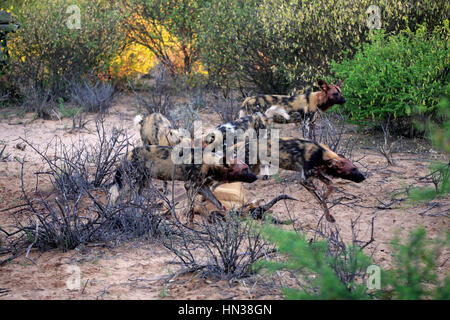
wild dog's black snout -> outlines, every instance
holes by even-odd
[[[256,175],[252,172],[249,170],[245,170],[245,172],[243,172],[243,182],[252,183],[258,179],[257,175]]]
[[[346,103],[346,99],[345,98],[342,94],[337,94],[339,95],[333,96],[334,97],[330,100],[336,104],[342,104]]]
[[[235,165],[231,168],[228,168],[227,172],[223,176],[219,171],[218,173],[219,177],[218,181],[236,182],[238,181],[242,182],[251,183],[257,180],[258,178],[248,167],[244,167],[241,165]]]
[[[245,168],[239,172],[238,175],[238,179],[243,182],[250,183],[251,183],[257,180],[258,178],[252,171],[247,168]]]
[[[353,181],[358,183],[364,181],[366,179],[364,175],[356,168],[353,168],[351,171],[350,179]]]

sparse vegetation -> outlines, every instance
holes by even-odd
[[[431,241],[427,239],[425,230],[420,228],[410,233],[408,239],[405,243],[401,243],[398,237],[392,241],[394,264],[393,268],[380,273],[380,279],[381,287],[375,290],[369,290],[366,285],[367,269],[373,262],[362,250],[361,246],[355,244],[348,246],[340,241],[336,242],[330,237],[316,241],[307,241],[305,235],[265,226],[264,234],[277,245],[278,251],[288,256],[285,262],[263,261],[256,264],[257,269],[263,268],[272,272],[282,269],[287,269],[293,272],[298,279],[296,288],[282,288],[286,299],[384,299],[392,299],[411,300],[432,298],[437,299],[449,299],[450,282],[448,276],[437,285],[437,265],[440,254],[449,245],[448,235],[441,240]]]
[[[70,98],[69,83],[81,83],[94,72],[98,74],[106,69],[111,58],[121,49],[123,40],[125,35],[120,27],[125,17],[120,15],[108,1],[99,0],[93,1],[63,1],[47,0],[45,1],[30,1],[14,10],[14,15],[21,28],[10,37],[10,47],[11,61],[9,78],[19,87],[27,105],[32,110],[49,114],[50,110],[42,110],[46,107],[51,109],[51,102],[60,97],[66,99]],[[70,28],[65,26],[69,15],[65,12],[69,5],[76,5],[82,15],[83,26]]]
[[[39,278],[38,290],[28,290],[20,298],[55,298],[63,289],[65,298],[130,298],[124,287],[159,299],[176,298],[264,299],[268,297],[294,299],[450,299],[448,233],[440,234],[448,226],[450,189],[449,72],[448,38],[450,2],[431,0],[368,1],[332,0],[122,0],[118,1],[96,0],[0,0],[0,8],[10,12],[20,28],[6,36],[10,58],[0,62],[0,108],[2,112],[0,150],[0,297],[17,297],[20,291],[12,286]],[[243,186],[248,191],[243,209],[209,211],[190,220],[185,211],[196,195],[189,193],[186,201],[182,182],[150,180],[142,191],[136,184],[143,174],[129,169],[125,156],[140,140],[132,119],[135,115],[161,112],[177,127],[185,129],[197,139],[204,132],[194,132],[194,121],[203,120],[203,129],[236,119],[244,97],[260,94],[299,94],[322,77],[332,84],[343,79],[342,93],[347,102],[317,115],[315,123],[273,124],[285,136],[302,137],[321,143],[350,160],[366,178],[362,184],[337,179],[333,194],[320,175],[310,186],[315,198],[302,188],[304,174],[281,171],[267,179]],[[81,289],[65,290],[60,267],[70,263],[82,269]],[[368,266],[381,263],[381,289],[368,289]],[[110,192],[120,164],[125,190],[113,205]],[[69,5],[80,11],[81,25],[74,27]],[[332,211],[336,224],[328,223],[318,201]],[[127,278],[118,279],[116,269],[127,269]],[[408,234],[393,234],[395,229],[406,229]],[[104,268],[107,259],[115,268]],[[28,276],[38,268],[37,276]]]
[[[254,223],[250,221],[243,221],[237,212],[230,211],[223,220],[220,216],[215,218],[212,223],[205,219],[191,227],[185,226],[177,221],[169,225],[171,232],[175,236],[164,239],[163,245],[176,255],[186,269],[190,271],[199,271],[206,276],[212,276],[221,279],[237,279],[248,276],[251,272],[250,266],[256,261],[271,252],[271,246],[264,241]]]

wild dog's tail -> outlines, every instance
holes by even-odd
[[[283,117],[284,119],[289,120],[290,118],[289,114],[288,113],[283,106],[275,105],[266,110],[265,114],[268,119],[274,119],[272,118],[276,115],[279,115]]]
[[[120,190],[122,189],[123,185],[122,179],[122,175],[120,169],[121,168],[117,168],[115,174],[113,184],[109,190],[109,198],[111,203],[114,204],[116,203],[118,199],[120,194]]]
[[[119,197],[119,186],[117,184],[113,184],[115,185],[112,185],[109,191],[109,196],[110,202],[111,204],[115,204],[117,201]]]
[[[142,126],[143,122],[144,119],[142,115],[137,115],[133,120],[134,125],[139,127]]]

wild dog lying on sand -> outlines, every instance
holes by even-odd
[[[242,117],[257,112],[263,112],[272,106],[276,105],[284,107],[290,116],[289,122],[302,122],[306,119],[313,121],[318,110],[324,112],[330,108],[335,104],[344,104],[346,101],[341,92],[342,81],[335,85],[328,85],[324,80],[317,80],[321,91],[312,92],[309,90],[302,94],[295,94],[291,96],[285,95],[279,95],[261,94],[246,98],[242,104],[239,117]],[[279,117],[274,117],[274,122],[284,123],[286,120]]]
[[[125,159],[128,161],[129,166],[120,166],[116,171],[114,179],[114,183],[110,190],[110,202],[115,203],[125,186],[123,176],[125,170],[131,176],[138,176],[134,179],[139,189],[140,194],[148,182],[149,177],[169,181],[176,180],[185,181],[185,188],[190,200],[198,192],[204,197],[211,202],[220,210],[224,209],[223,205],[218,201],[211,191],[210,186],[215,182],[226,183],[239,181],[251,183],[257,180],[257,176],[250,171],[247,165],[234,159],[231,164],[220,164],[220,161],[224,161],[223,157],[207,158],[205,154],[202,165],[193,163],[195,148],[188,148],[180,149],[180,156],[184,156],[184,163],[174,163],[171,154],[173,150],[171,146],[163,146],[148,145],[144,147],[138,147],[129,152]]]
[[[325,212],[327,221],[334,222],[334,218],[330,213],[325,201],[333,191],[332,181],[324,175],[345,179],[359,183],[365,180],[365,177],[351,161],[337,154],[325,145],[308,140],[296,138],[284,137],[279,139],[278,152],[279,150],[278,166],[282,169],[296,171],[302,173],[302,185],[319,200],[323,207]],[[250,169],[255,172],[261,163],[260,155],[258,154],[256,163],[250,163],[250,152],[249,143],[241,143],[232,147],[236,155],[245,154],[245,163],[249,164]],[[315,177],[327,185],[327,192],[323,200],[315,190],[312,180]],[[271,140],[267,140],[268,146],[268,155],[272,158],[277,155],[271,154]],[[253,152],[258,152],[258,150],[253,150]],[[258,149],[258,143],[255,148]]]
[[[138,126],[140,133],[144,146],[149,145],[174,146],[182,142],[187,142],[189,146],[191,142],[190,138],[183,136],[180,130],[173,127],[169,120],[160,113],[153,113],[144,118],[140,115],[137,115],[134,119],[134,124]]]

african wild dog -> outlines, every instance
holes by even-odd
[[[326,145],[303,139],[287,137],[279,138],[278,150],[279,152],[278,167],[282,169],[296,171],[302,173],[302,185],[319,200],[323,207],[326,214],[326,219],[331,222],[335,221],[326,204],[326,200],[333,191],[332,181],[324,175],[341,178],[359,183],[365,180],[364,176],[351,161],[337,154],[331,150]],[[260,155],[258,154],[256,163],[250,163],[251,155],[249,143],[241,143],[231,147],[236,156],[240,157],[240,153],[245,156],[244,162],[247,163],[252,171],[256,172],[263,159],[260,159]],[[317,193],[312,182],[312,178],[316,178],[326,184],[327,188],[325,199],[322,199]],[[267,140],[269,154],[271,147],[271,141]],[[258,149],[259,145],[255,144],[255,149]],[[272,159],[274,154],[270,154]],[[259,150],[252,150],[255,152]]]
[[[128,173],[132,177],[137,177],[132,180],[139,188],[139,194],[147,184],[149,178],[154,178],[166,181],[178,180],[185,182],[185,188],[190,200],[198,192],[204,197],[210,201],[220,210],[224,209],[221,203],[216,199],[209,187],[215,182],[225,183],[238,181],[251,183],[257,180],[257,176],[250,171],[247,165],[236,160],[231,160],[232,164],[220,164],[224,157],[211,157],[203,156],[203,162],[200,164],[193,163],[195,148],[179,148],[179,156],[184,158],[184,163],[179,164],[174,162],[171,154],[174,149],[168,146],[164,146],[146,145],[148,146],[135,148],[127,154],[126,159],[128,161],[120,165],[115,174],[114,183],[110,190],[110,199],[112,203],[116,202],[120,194],[121,190],[125,188],[123,174]]]
[[[204,146],[218,143],[223,145],[223,150],[226,149],[227,140],[226,138],[229,133],[234,138],[237,133],[245,134],[250,129],[256,130],[255,131],[257,139],[259,137],[261,129],[267,129],[271,124],[275,115],[278,115],[289,121],[290,117],[283,107],[277,106],[272,106],[263,113],[257,112],[254,114],[242,117],[236,120],[219,125],[213,131],[208,133],[201,139]],[[222,136],[218,139],[217,135],[221,135]],[[216,132],[220,130],[220,134]]]
[[[249,135],[259,139],[262,132],[264,134],[260,138],[270,139],[270,130],[262,130],[269,128],[273,121],[274,116],[278,115],[289,121],[290,117],[284,108],[279,106],[273,106],[266,110],[264,114],[258,112],[218,126],[212,131],[203,136],[202,141],[203,147],[208,146],[210,150],[221,151],[225,152],[228,143],[233,145],[242,139],[243,141]],[[264,175],[264,179],[266,179],[268,175]],[[253,136],[254,133],[257,136]]]
[[[146,145],[174,146],[182,142],[187,142],[189,146],[191,143],[191,139],[182,135],[181,130],[173,128],[173,127],[169,120],[160,113],[153,113],[144,118],[140,115],[137,115],[134,119],[134,123],[138,126],[143,144]]]
[[[295,94],[291,96],[287,95],[278,95],[262,94],[246,98],[242,104],[239,115],[240,117],[257,112],[263,112],[268,108],[274,105],[283,106],[290,116],[291,116],[289,122],[302,122],[306,119],[313,122],[318,111],[324,112],[330,108],[335,104],[344,104],[346,101],[341,92],[342,81],[335,85],[328,85],[324,80],[317,80],[321,91],[311,92],[313,90],[308,90],[303,94]],[[274,122],[284,123],[286,120],[279,117],[274,117]]]

